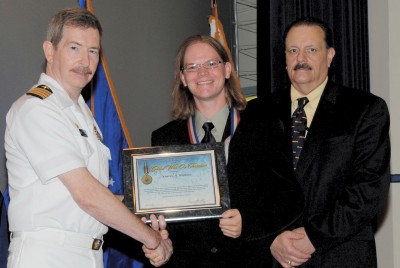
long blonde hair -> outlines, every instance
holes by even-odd
[[[195,35],[187,38],[181,45],[175,59],[175,80],[172,95],[173,100],[172,111],[172,116],[176,119],[187,119],[195,113],[196,107],[193,95],[188,88],[184,86],[180,78],[180,73],[182,70],[184,63],[184,59],[187,48],[191,45],[197,43],[205,43],[214,48],[221,58],[223,62],[230,62],[233,67],[233,63],[229,58],[227,53],[222,45],[217,40],[210,36],[206,35]],[[234,107],[240,111],[245,109],[246,105],[246,100],[241,87],[236,71],[232,67],[232,72],[230,78],[225,80],[225,91],[226,101],[229,107]]]

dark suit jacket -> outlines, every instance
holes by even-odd
[[[389,124],[389,114],[385,102],[380,98],[364,91],[342,87],[329,81],[322,95],[303,147],[296,171],[296,176],[303,189],[305,200],[305,207],[303,223],[307,234],[316,249],[311,261],[302,267],[376,267],[376,253],[372,223],[377,213],[386,203],[390,181],[389,163],[390,159]],[[279,93],[273,96],[279,106],[278,111],[284,124],[288,148],[290,151],[291,103],[289,89],[284,94]]]
[[[218,220],[209,220],[196,222],[169,224],[170,237],[174,246],[174,253],[167,267],[271,267],[271,258],[269,248],[272,239],[278,233],[296,223],[300,216],[303,208],[303,200],[300,188],[295,180],[290,161],[283,152],[283,140],[282,123],[267,114],[259,114],[255,104],[251,109],[247,110],[241,114],[241,120],[229,145],[229,157],[227,168],[231,201],[231,207],[239,209],[242,219],[242,233],[240,237],[235,239],[224,236],[220,230]],[[152,133],[152,145],[162,145],[185,144],[189,143],[189,138],[186,120],[176,120],[169,123]]]

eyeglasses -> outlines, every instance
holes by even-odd
[[[219,64],[224,63],[223,61],[219,60],[211,59],[213,60],[206,61],[205,63],[201,64],[191,63],[193,64],[188,64],[183,67],[181,67],[181,71],[188,72],[196,72],[202,67],[206,68],[207,69],[212,69],[216,68]]]

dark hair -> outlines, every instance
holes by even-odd
[[[61,10],[54,15],[51,19],[48,27],[47,36],[47,40],[49,41],[56,47],[61,40],[63,35],[63,31],[65,26],[69,26],[86,28],[90,28],[97,29],[101,38],[102,33],[102,28],[98,19],[91,13],[85,9],[76,7],[73,8],[68,8]]]
[[[226,101],[229,107],[234,107],[240,111],[245,109],[246,104],[246,100],[244,95],[237,75],[234,68],[234,65],[223,46],[217,40],[210,36],[204,35],[195,35],[187,38],[181,45],[175,59],[175,80],[172,95],[173,99],[172,114],[174,118],[186,119],[193,115],[194,115],[196,108],[194,99],[192,94],[187,87],[184,86],[180,78],[180,73],[182,69],[187,48],[191,45],[198,43],[204,43],[210,45],[218,54],[221,58],[223,62],[230,62],[232,66],[232,70],[230,78],[225,80],[225,95]]]
[[[299,18],[291,23],[291,24],[287,26],[284,32],[283,39],[284,44],[286,43],[286,39],[289,31],[294,27],[303,26],[317,26],[319,27],[323,30],[324,34],[324,38],[328,49],[329,48],[333,47],[333,34],[331,29],[327,23],[317,18],[313,17],[302,17],[304,18]]]

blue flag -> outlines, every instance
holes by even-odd
[[[79,6],[83,8],[87,9],[86,0],[78,0]]]
[[[123,194],[122,153],[123,148],[133,147],[122,114],[111,78],[109,74],[107,65],[104,54],[101,53],[99,64],[95,75],[91,84],[91,94],[88,104],[91,109],[95,119],[103,135],[103,142],[110,150],[112,159],[109,164],[110,168],[110,175],[109,189],[115,194]],[[106,241],[104,251],[104,267],[115,268],[113,267],[124,268],[139,268],[144,267],[142,263],[124,254],[121,250],[127,247],[131,250],[132,239],[125,236],[121,237],[121,234],[111,229],[106,236]],[[92,5],[90,0],[78,0],[79,6],[93,13]]]
[[[0,191],[0,267],[7,267],[7,258],[8,254],[9,238],[8,226],[7,213],[7,209],[9,201],[8,188],[6,188],[4,192],[4,197],[3,199],[3,195]]]
[[[103,135],[103,142],[110,150],[112,159],[109,164],[110,174],[109,189],[115,194],[123,194],[122,154],[122,149],[124,148],[133,147],[128,143],[127,132],[124,130],[122,116],[113,88],[112,84],[106,71],[106,67],[104,55],[101,55],[101,61],[100,61],[95,75],[92,82],[92,87],[91,98],[88,102],[97,123]]]
[[[122,161],[122,149],[125,148],[132,147],[132,145],[119,104],[114,87],[109,74],[107,65],[104,54],[102,52],[96,73],[91,84],[91,97],[88,103],[103,135],[103,142],[110,150],[112,159],[110,162],[110,178],[109,189],[115,194],[123,194]],[[80,7],[88,9],[89,11],[93,13],[91,1],[79,0]]]

